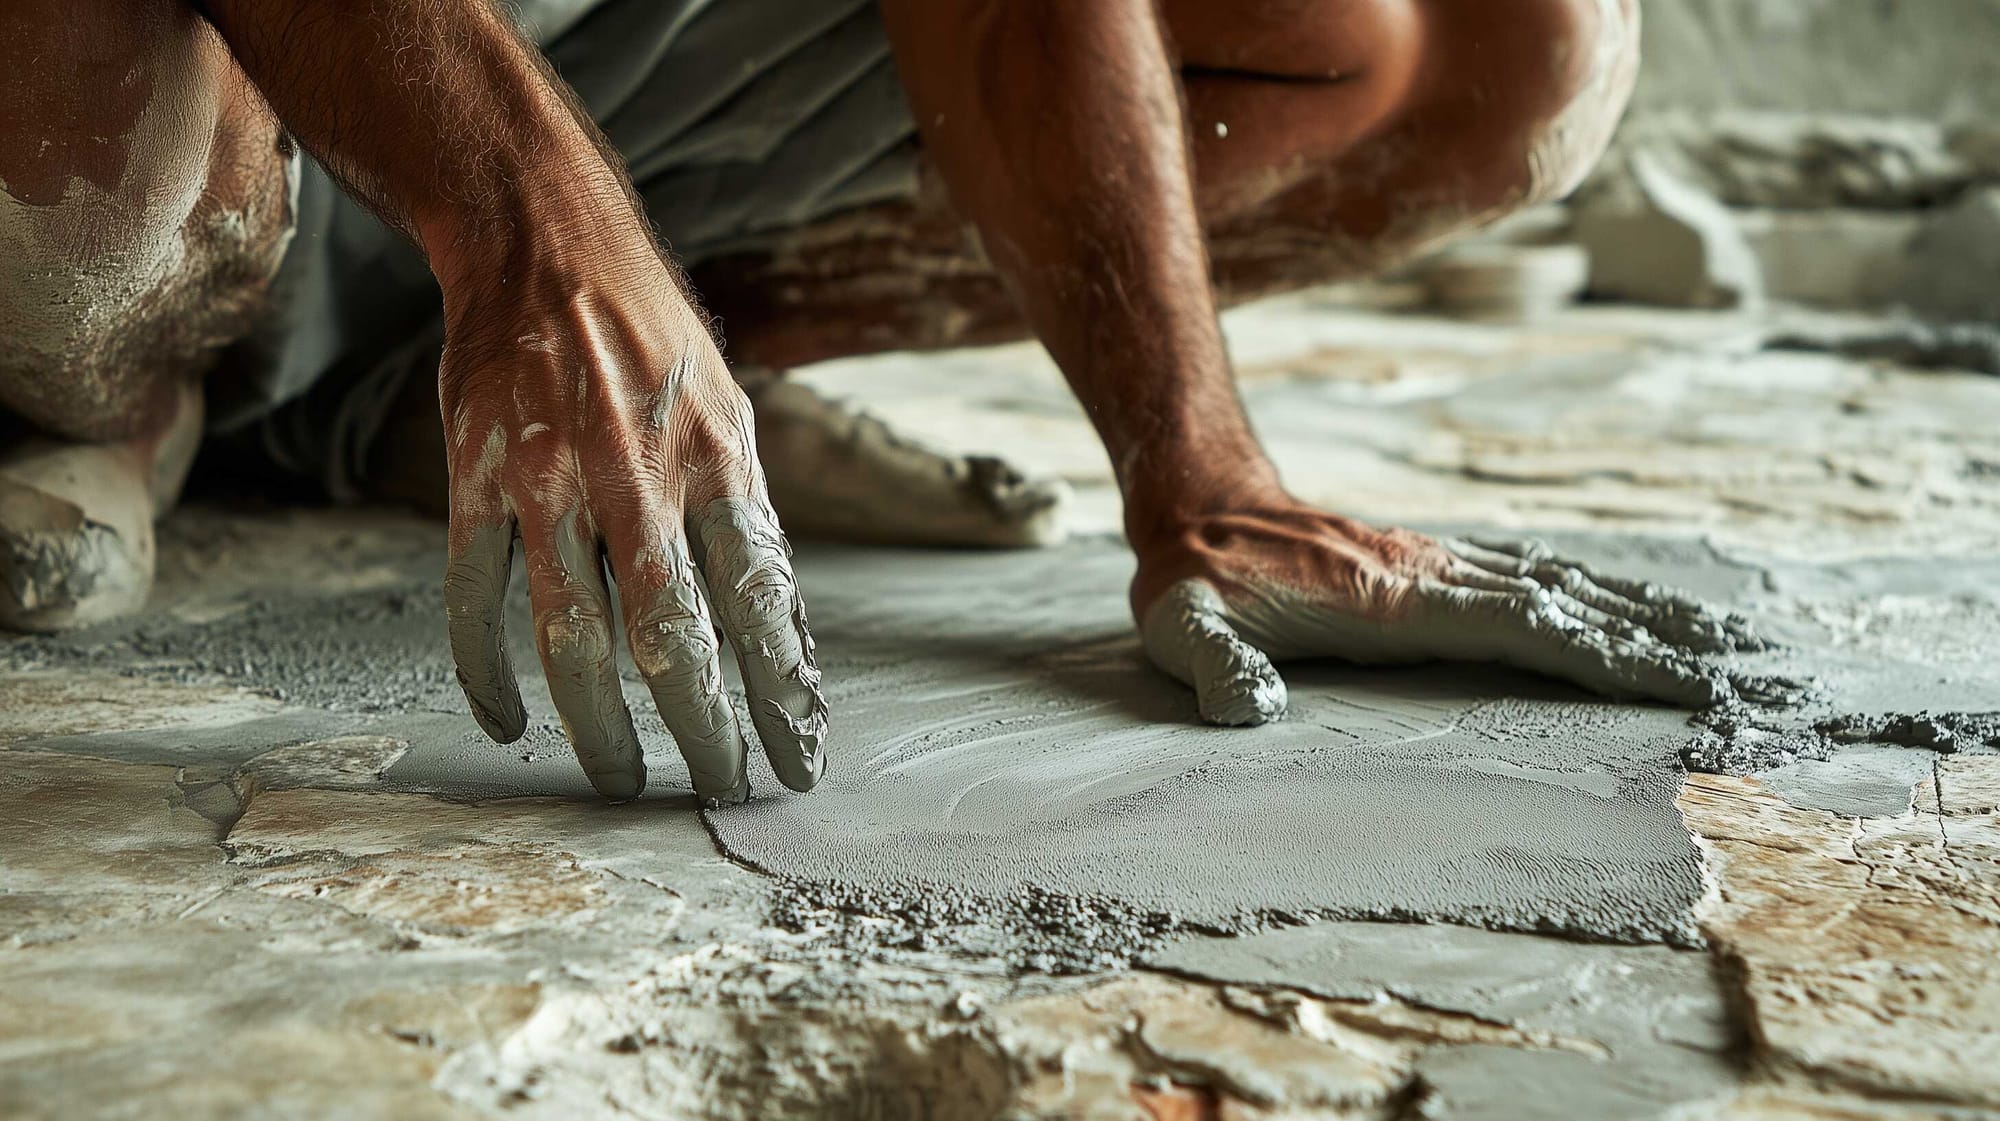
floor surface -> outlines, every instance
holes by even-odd
[[[789,795],[758,765],[750,805],[698,814],[665,733],[641,719],[654,785],[640,802],[608,808],[588,796],[539,683],[523,679],[534,724],[520,744],[492,746],[463,711],[442,646],[439,527],[387,512],[185,509],[163,527],[160,589],[145,617],[81,636],[0,642],[0,1114],[9,1117],[1106,1117],[1740,1118],[1984,1116],[2000,1101],[2000,469],[2000,379],[1761,349],[1765,321],[1594,308],[1525,327],[1358,313],[1312,293],[1235,312],[1228,322],[1252,413],[1294,490],[1348,513],[1428,527],[1542,536],[1608,569],[1678,583],[1749,614],[1784,643],[1747,669],[1808,680],[1803,704],[1705,715],[1602,702],[1551,682],[1484,667],[1293,668],[1293,718],[1262,731],[1199,728],[1190,696],[1143,665],[1123,614],[1124,558],[1103,457],[1045,358],[1029,347],[837,363],[802,375],[937,445],[1002,454],[1078,487],[1072,544],[1036,554],[949,554],[807,545],[798,556],[836,719],[828,780],[810,796]]]

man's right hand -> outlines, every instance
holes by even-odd
[[[793,790],[808,790],[822,774],[827,716],[802,601],[755,453],[749,405],[665,264],[648,251],[627,264],[587,266],[588,280],[565,268],[515,270],[489,292],[447,291],[448,329],[439,383],[450,471],[450,560],[445,584],[450,641],[461,684],[482,729],[503,744],[523,735],[527,721],[504,640],[503,609],[515,540],[523,544],[538,650],[561,721],[591,782],[607,798],[634,798],[646,781],[641,750],[619,684],[606,565],[615,581],[631,654],[689,767],[697,795],[710,804],[739,802],[748,795],[745,740],[724,683],[717,639],[703,585],[738,660],[754,724],[778,778]]]
[[[619,686],[606,562],[620,594],[628,644],[704,800],[729,803],[747,796],[744,740],[724,685],[702,581],[739,660],[754,722],[780,781],[803,791],[821,776],[826,713],[787,547],[766,498],[746,402],[655,243],[616,160],[563,86],[492,1],[319,0],[306,5],[204,0],[204,12],[281,122],[356,197],[415,240],[444,290],[446,334],[439,388],[449,457],[451,554],[446,593],[452,651],[465,692],[483,728],[502,743],[521,737],[527,722],[504,642],[502,612],[515,539],[524,545],[540,655],[564,726],[590,779],[607,797],[632,798],[644,788],[643,756]]]

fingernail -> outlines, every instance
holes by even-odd
[[[487,735],[497,743],[506,744],[519,739],[525,732],[526,716],[517,706],[513,706],[512,712],[503,714],[492,701],[467,691],[465,695],[475,721]]]
[[[498,717],[487,704],[477,697],[467,694],[468,702],[475,720],[489,737],[498,741],[504,738],[504,729]]]
[[[629,771],[594,772],[588,776],[595,789],[608,800],[621,801],[634,799],[642,792],[644,784],[643,773],[636,775]]]
[[[716,808],[741,804],[748,800],[750,789],[746,773],[734,786],[716,790],[705,790],[698,784],[696,788],[696,797],[704,808]]]

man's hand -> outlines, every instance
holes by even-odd
[[[700,574],[741,666],[753,719],[780,780],[803,791],[820,777],[826,716],[801,602],[756,459],[747,406],[592,124],[492,0],[295,0],[205,0],[204,10],[283,123],[355,195],[418,243],[443,289],[446,332],[440,387],[451,475],[451,559],[446,583],[451,646],[467,696],[484,730],[503,743],[524,734],[526,719],[503,641],[502,608],[515,538],[523,543],[541,658],[563,724],[591,781],[608,797],[633,797],[644,787],[642,754],[619,688],[606,562],[619,590],[630,648],[705,801],[739,801],[746,795],[744,742],[725,690]]]
[[[633,797],[643,788],[646,768],[619,686],[606,562],[616,582],[629,649],[704,801],[730,803],[746,797],[745,742],[725,686],[703,582],[737,656],[755,725],[777,776],[793,790],[810,790],[822,773],[826,717],[803,606],[753,447],[749,406],[705,330],[681,300],[664,266],[612,270],[578,293],[516,281],[495,304],[461,318],[447,341],[440,381],[451,476],[451,558],[445,583],[451,644],[462,686],[482,727],[500,743],[522,736],[526,719],[503,639],[502,615],[514,541],[523,543],[537,642],[553,700],[587,775],[607,797]]]
[[[1440,541],[1404,530],[1379,530],[1305,506],[1276,490],[1180,522],[1158,538],[1135,542],[1140,562],[1132,602],[1147,654],[1163,671],[1196,689],[1201,717],[1215,724],[1254,726],[1283,716],[1288,696],[1272,660],[1331,657],[1362,663],[1400,663],[1442,659],[1497,662],[1558,677],[1611,696],[1654,699],[1691,707],[1711,705],[1730,696],[1729,682],[1705,657],[1761,645],[1740,618],[1720,616],[1685,596],[1651,585],[1601,576],[1555,557],[1543,546]]]

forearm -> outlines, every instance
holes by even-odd
[[[286,127],[359,198],[418,242],[445,288],[448,306],[456,291],[505,284],[528,273],[560,272],[629,257],[639,267],[658,267],[653,244],[614,159],[607,158],[594,129],[495,5],[485,0],[204,0],[204,10]]]
[[[898,63],[926,144],[957,205],[976,225],[997,268],[1010,281],[1030,321],[1068,379],[1106,444],[1127,500],[1128,531],[1149,532],[1153,523],[1214,502],[1221,492],[1276,483],[1244,417],[1222,342],[1194,199],[1177,80],[1151,0],[883,0]]]

